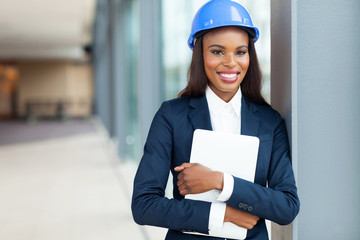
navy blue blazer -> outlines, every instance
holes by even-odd
[[[220,239],[216,238],[185,234],[181,231],[194,231],[207,234],[210,208],[210,203],[186,199],[180,194],[176,185],[178,172],[173,171],[175,167],[185,162],[189,162],[194,129],[201,129],[212,130],[211,121],[206,96],[197,98],[183,97],[164,102],[154,117],[144,149],[144,153],[138,168],[134,181],[132,204],[132,211],[135,222],[142,225],[150,225],[169,228],[166,239],[177,240],[184,239],[189,240],[194,239]],[[245,135],[256,136],[260,139],[260,143],[254,184],[240,178],[235,178],[233,192],[227,204],[248,213],[258,216],[260,219],[253,229],[248,231],[247,239],[268,239],[264,218],[283,225],[290,224],[297,215],[300,206],[290,158],[288,138],[284,122],[280,115],[269,106],[258,105],[246,100],[243,96],[241,108],[241,134]],[[164,198],[169,172],[170,170],[173,176],[173,199]]]

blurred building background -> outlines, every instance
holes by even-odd
[[[81,239],[81,232],[100,230],[93,239],[113,239],[122,237],[132,239],[162,239],[165,231],[154,228],[134,226],[129,212],[132,178],[140,158],[151,120],[162,101],[173,98],[186,84],[191,51],[186,44],[194,14],[207,0],[21,0],[0,0],[0,210],[8,211],[0,217],[0,239]],[[356,24],[359,20],[360,5],[358,0],[346,1],[238,0],[251,11],[254,23],[260,30],[260,38],[256,45],[264,79],[263,93],[274,108],[280,111],[287,123],[292,149],[293,163],[302,205],[300,214],[292,226],[280,227],[274,224],[271,228],[272,239],[356,239],[360,236],[359,228],[360,209],[357,203],[360,199],[360,163],[359,140],[360,130],[358,123],[360,119],[359,94],[359,28]],[[40,200],[36,200],[26,189],[33,189],[40,199],[48,199],[54,204],[47,204],[48,208],[42,209]],[[96,183],[94,189],[85,182]],[[27,201],[33,201],[33,205],[22,204]],[[42,225],[49,233],[40,231]],[[30,224],[33,220],[39,223],[35,226]],[[85,234],[87,240],[92,238]]]
[[[196,11],[206,0],[189,0],[185,1],[157,0],[148,1],[134,0],[121,0],[33,1],[24,2],[19,0],[11,1],[1,0],[0,35],[0,54],[1,98],[0,115],[2,119],[20,118],[25,119],[86,117],[96,114],[108,131],[111,137],[117,141],[119,156],[123,159],[138,161],[151,119],[162,101],[176,97],[177,93],[186,86],[187,71],[191,57],[191,51],[186,44],[190,29],[192,19]],[[263,0],[241,1],[250,10],[256,7],[253,17],[261,31],[262,38],[258,41],[257,46],[265,80],[264,93],[270,101],[270,2]]]
[[[87,50],[92,43],[93,21],[95,14],[96,1],[92,0],[80,1],[13,1],[1,0],[0,5],[1,16],[0,21],[0,74],[1,78],[0,87],[0,95],[1,99],[0,114],[1,118],[12,118],[61,117],[69,116],[76,117],[89,116],[92,112],[93,93],[91,60]]]

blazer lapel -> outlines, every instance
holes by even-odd
[[[205,95],[204,96],[197,98],[191,98],[189,103],[189,107],[190,107],[188,115],[191,122],[195,130],[197,129],[212,130],[211,122],[210,117],[209,110],[207,102]]]
[[[252,103],[247,101],[244,97],[242,97],[241,112],[241,134],[244,135],[253,136],[257,136],[260,122],[260,119],[256,116],[255,112],[257,111],[257,107],[253,104]]]
[[[198,98],[191,98],[189,104],[190,109],[188,115],[191,122],[194,128],[197,129],[212,130],[211,122],[210,117],[209,110],[205,95]],[[253,103],[249,102],[242,96],[241,113],[241,134],[246,135],[253,136],[257,136],[260,123],[260,119],[256,115],[257,108]]]

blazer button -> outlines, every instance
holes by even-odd
[[[244,204],[243,203],[239,203],[238,207],[239,205],[239,208],[243,208],[244,206]]]
[[[248,209],[248,205],[246,204],[244,204],[243,207],[243,209],[247,210]]]
[[[253,209],[253,207],[251,206],[250,207],[249,205],[248,210],[250,213]]]

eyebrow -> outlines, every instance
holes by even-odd
[[[217,47],[223,49],[225,49],[225,47],[221,45],[215,44],[211,45],[207,48]],[[246,45],[240,45],[242,46],[238,46],[237,49],[245,47],[248,48],[248,46]]]

